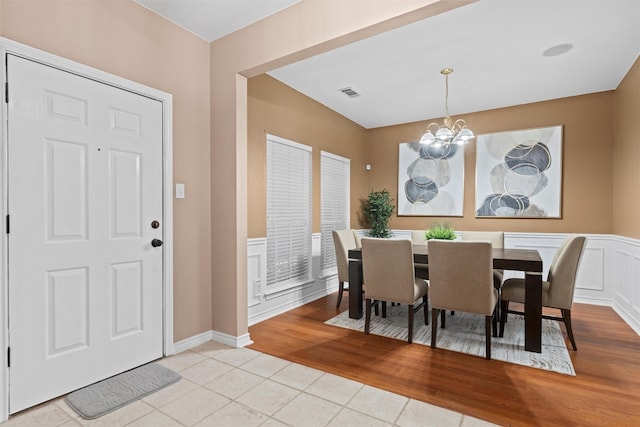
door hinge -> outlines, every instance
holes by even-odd
[[[11,356],[10,347],[8,347],[7,350],[7,366],[10,367]]]
[[[6,233],[9,234],[10,232],[10,215],[6,215]]]

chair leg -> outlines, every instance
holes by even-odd
[[[414,320],[414,305],[409,303],[408,308],[408,343],[412,343],[413,330]]]
[[[498,337],[498,311],[499,303],[498,305],[497,303],[492,316],[492,336],[494,337]]]
[[[485,324],[486,346],[486,358],[487,360],[491,360],[491,328],[492,320],[493,316],[485,316]]]
[[[371,316],[371,312],[372,300],[370,299],[366,299],[365,321],[365,328],[364,333],[369,335]],[[377,308],[377,303],[376,305],[376,310]]]
[[[425,325],[429,325],[429,321],[428,304],[428,297],[426,294],[424,297],[423,295],[422,301],[424,306],[423,306],[425,322]]]
[[[387,317],[387,303],[386,301],[382,301],[381,303],[382,309],[382,317],[385,318]]]
[[[577,347],[575,341],[572,329],[571,318],[571,310],[569,309],[561,309],[562,316],[565,324],[566,329],[574,351],[577,351]]]
[[[437,327],[438,321],[438,312],[439,310],[435,308],[431,308],[432,318],[431,348],[436,348]]]
[[[344,289],[344,281],[340,281],[339,284],[338,298],[336,308],[337,310],[340,306],[343,295]]]
[[[374,309],[374,313],[377,317],[379,314],[379,309],[377,301],[376,300],[375,304],[373,304]]]
[[[446,310],[442,309],[444,310],[440,310],[441,326],[441,328],[445,328]]]
[[[509,305],[509,301],[507,300],[502,300],[501,303],[501,311],[500,330],[499,337],[503,337],[504,335],[504,330],[508,312]]]

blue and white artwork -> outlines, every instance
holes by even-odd
[[[476,217],[485,217],[561,218],[562,126],[502,132],[477,136],[476,175]]]
[[[438,147],[417,142],[399,144],[398,208],[398,215],[431,216],[463,216],[464,180],[464,146],[455,144]]]

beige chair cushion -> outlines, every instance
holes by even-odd
[[[493,284],[492,253],[491,243],[487,242],[459,241],[444,241],[434,240],[429,242],[430,290],[430,297],[432,308],[460,311],[485,315],[489,316],[493,314],[498,298],[498,293]]]
[[[362,248],[363,280],[366,285],[365,292],[365,298],[370,299],[408,304],[412,304],[418,299],[427,294],[428,286],[424,280],[415,278],[414,269],[412,244],[410,240],[368,238],[362,238]]]

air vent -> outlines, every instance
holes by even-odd
[[[354,90],[350,87],[345,87],[347,88],[340,89],[339,91],[351,98],[359,97],[360,95],[359,93]]]

